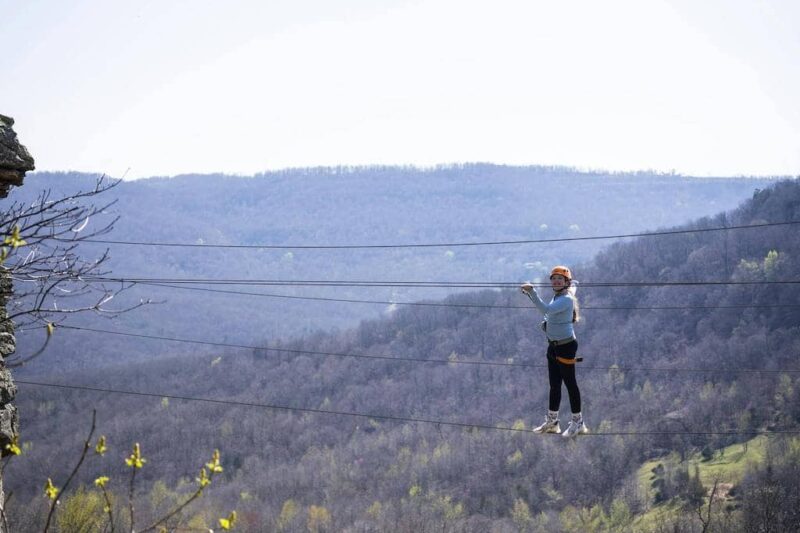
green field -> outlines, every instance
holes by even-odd
[[[758,436],[745,443],[734,444],[716,451],[710,459],[706,460],[699,451],[686,458],[689,472],[694,474],[695,466],[699,467],[700,479],[706,489],[711,490],[715,481],[718,482],[718,490],[724,498],[730,488],[740,482],[749,468],[764,461],[767,447],[767,436]],[[638,472],[639,485],[650,507],[648,511],[636,518],[635,523],[637,529],[648,530],[676,513],[681,512],[681,503],[673,500],[653,505],[654,491],[651,484],[656,477],[653,471],[658,465],[677,466],[680,462],[680,457],[676,452],[667,456],[646,462],[640,468]],[[799,438],[796,443],[800,444]]]
[[[745,443],[734,444],[716,451],[711,459],[705,460],[699,452],[693,454],[687,458],[688,467],[690,472],[694,472],[695,465],[699,466],[701,480],[705,486],[710,488],[715,480],[724,483],[738,483],[750,465],[757,464],[764,460],[766,450],[767,436],[758,436]],[[654,476],[652,470],[660,464],[678,465],[679,461],[679,456],[676,452],[667,456],[646,462],[640,468],[638,474],[641,489],[646,493],[650,488],[650,484]]]

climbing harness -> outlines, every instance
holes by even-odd
[[[572,365],[583,361],[583,357],[566,358],[559,356],[555,356],[555,360],[563,364]],[[568,344],[576,340],[575,336],[570,338],[559,340],[548,340],[548,344],[552,346],[559,346]]]

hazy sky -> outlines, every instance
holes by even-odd
[[[652,169],[698,175],[800,174],[800,2],[794,0],[471,1],[467,0],[119,1],[0,1],[3,82],[0,86],[0,113],[15,117],[15,129],[36,160],[38,170],[82,170],[134,177],[217,171],[244,174],[286,167],[349,164],[433,164],[474,161],[514,164],[556,164],[610,170]]]

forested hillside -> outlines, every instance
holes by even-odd
[[[435,168],[388,167],[299,169],[247,177],[195,175],[124,182],[95,201],[119,200],[105,215],[105,220],[120,217],[109,240],[237,245],[321,245],[504,241],[628,234],[679,224],[735,206],[771,180],[742,178],[702,179],[669,175],[588,173],[559,167],[512,167],[476,164]],[[110,245],[109,270],[117,277],[231,279],[451,281],[520,281],[541,276],[554,261],[575,264],[587,261],[609,241],[584,241],[538,245],[352,250],[182,248]],[[214,341],[245,343],[355,326],[361,319],[378,317],[392,308],[386,304],[346,304],[271,297],[242,296],[141,284],[114,302],[117,309],[144,298],[162,302],[120,317],[114,326],[159,335],[184,336],[214,331]],[[100,337],[91,340],[92,351],[64,330],[65,342],[51,345],[48,357],[70,368],[151,356],[150,347],[129,339]],[[449,295],[448,289],[327,287],[295,286],[252,291],[278,295],[404,302]],[[92,187],[95,177],[78,173],[39,173],[28,176],[25,187],[14,191],[9,201],[31,202],[42,189],[52,189],[54,198]],[[20,352],[34,352],[41,342],[41,332],[19,335]],[[72,325],[109,327],[101,318],[70,318]],[[107,247],[82,245],[82,254],[97,258]],[[103,222],[91,219],[87,231]]]
[[[472,292],[451,296],[436,306],[400,306],[391,314],[336,333],[318,333],[280,342],[262,331],[258,350],[197,347],[195,357],[169,356],[171,347],[154,340],[137,340],[153,357],[132,364],[39,376],[38,381],[153,393],[148,397],[52,388],[20,383],[19,401],[26,453],[9,465],[5,476],[13,490],[12,520],[21,531],[42,518],[40,489],[46,478],[64,479],[80,446],[80,429],[97,407],[100,431],[109,436],[111,451],[101,465],[119,496],[126,492],[124,458],[133,442],[140,442],[149,461],[141,473],[141,514],[151,513],[174,491],[186,493],[212,448],[222,449],[225,481],[211,491],[203,509],[218,513],[237,508],[245,531],[629,531],[654,530],[636,520],[655,505],[671,505],[672,513],[660,517],[661,531],[758,531],[765,521],[781,531],[792,531],[797,522],[800,439],[793,432],[800,430],[800,285],[800,237],[794,225],[644,237],[607,246],[592,260],[574,267],[584,316],[577,328],[584,360],[578,367],[586,420],[593,433],[573,440],[525,432],[543,418],[548,384],[538,315],[518,290]],[[703,484],[681,460],[655,469],[653,486],[643,487],[639,470],[645,461],[675,453],[684,459],[748,441],[758,432],[767,432],[763,463],[750,466],[744,479],[727,488],[730,498],[713,502],[706,526],[697,509],[707,506]],[[800,221],[800,183],[791,179],[755,191],[739,208],[695,220],[677,230]],[[208,398],[291,408],[282,409],[170,399],[165,396]],[[74,332],[82,347],[91,347],[96,336]],[[406,358],[398,361],[352,357],[343,354]],[[89,465],[82,479],[88,484],[99,472]],[[535,196],[529,205],[547,204],[548,197]],[[346,413],[350,416],[309,412],[302,409]],[[522,236],[506,228],[496,236]],[[185,331],[196,339],[208,331]],[[469,278],[467,265],[455,272]]]

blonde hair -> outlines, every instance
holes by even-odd
[[[566,293],[568,296],[572,297],[573,301],[573,313],[572,322],[575,323],[579,322],[581,318],[580,315],[580,306],[578,300],[576,296],[577,287],[577,283],[573,280],[569,279],[568,282],[569,284],[565,287]]]

